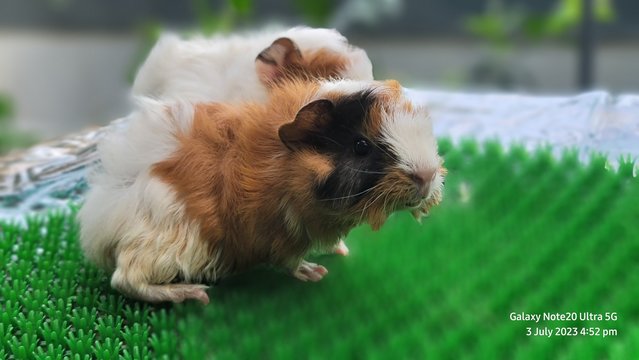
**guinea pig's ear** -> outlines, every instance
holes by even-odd
[[[293,122],[282,125],[279,129],[278,133],[281,140],[290,150],[294,151],[302,148],[307,145],[312,135],[323,131],[321,130],[326,127],[331,120],[331,112],[334,108],[334,104],[330,100],[320,99],[312,102],[306,105],[299,110]]]
[[[278,80],[278,78],[284,74],[284,69],[293,64],[299,64],[302,60],[302,55],[296,44],[289,38],[282,37],[276,40],[259,54],[256,59],[256,69],[259,79],[263,84],[268,85]]]

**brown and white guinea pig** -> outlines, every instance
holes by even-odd
[[[205,283],[264,263],[281,267],[302,281],[318,281],[328,272],[324,267],[303,260],[309,250],[333,246],[357,224],[368,223],[377,230],[392,212],[408,208],[417,216],[441,201],[444,171],[426,109],[411,103],[396,81],[381,82],[340,80],[319,82],[288,81],[273,88],[267,102],[238,104],[142,101],[126,132],[106,137],[99,146],[103,169],[92,179],[92,187],[79,214],[82,246],[87,257],[97,264],[114,271],[111,285],[130,297],[152,302],[194,300],[208,303]]]
[[[220,35],[210,38],[182,39],[175,35],[167,34],[161,37],[138,72],[133,87],[133,95],[176,100],[229,102],[234,101],[266,101],[268,88],[284,78],[334,78],[343,78],[357,80],[373,80],[372,65],[364,50],[351,46],[345,37],[335,30],[303,27],[297,27],[282,31],[265,31],[241,35]]]

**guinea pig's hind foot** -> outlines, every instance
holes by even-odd
[[[200,302],[204,305],[207,305],[209,302],[209,298],[206,292],[209,286],[198,284],[171,284],[169,285],[162,285],[162,287],[169,288],[164,290],[168,292],[169,301],[176,303],[180,303],[186,300],[196,300]]]
[[[190,299],[199,301],[205,305],[209,303],[209,298],[206,292],[207,286],[200,284],[154,284],[142,283],[138,281],[132,281],[124,276],[122,272],[118,269],[114,273],[111,280],[112,287],[130,297],[141,300],[154,303],[170,301],[170,302],[179,303]]]
[[[209,302],[209,298],[206,292],[207,286],[199,284],[169,284],[165,285],[146,285],[141,296],[133,296],[150,302],[167,302],[180,303],[189,300],[196,300],[207,306]]]
[[[300,280],[305,281],[311,281],[315,282],[320,280],[329,272],[324,266],[302,260],[298,267],[292,272],[293,276]]]

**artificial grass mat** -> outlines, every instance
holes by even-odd
[[[0,358],[17,359],[143,359],[147,358],[218,359],[428,358],[527,359],[639,359],[639,180],[632,175],[633,163],[623,159],[617,171],[607,169],[605,157],[594,155],[587,166],[579,163],[576,152],[569,152],[557,161],[547,148],[530,154],[518,146],[505,152],[499,144],[467,141],[457,145],[442,139],[440,147],[449,169],[444,202],[419,226],[408,214],[397,214],[376,234],[366,226],[355,229],[346,240],[352,251],[349,257],[325,256],[315,259],[330,270],[320,283],[304,283],[275,271],[258,270],[223,281],[209,290],[211,304],[150,305],[126,299],[109,288],[108,275],[83,262],[77,243],[78,229],[72,214],[56,213],[29,219],[27,225],[0,224],[0,265],[3,271],[0,287]],[[510,313],[572,312],[618,313],[618,320],[516,322],[509,319]],[[526,336],[526,327],[558,327],[616,329],[617,335]]]

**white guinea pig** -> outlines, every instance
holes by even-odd
[[[133,87],[133,95],[151,97],[164,100],[211,101],[233,102],[238,101],[266,101],[268,88],[283,78],[340,78],[356,80],[373,80],[372,65],[364,50],[351,46],[345,37],[335,30],[303,27],[296,27],[283,31],[265,31],[241,35],[220,35],[210,38],[201,37],[185,40],[171,34],[163,35],[152,50],[136,76]]]

